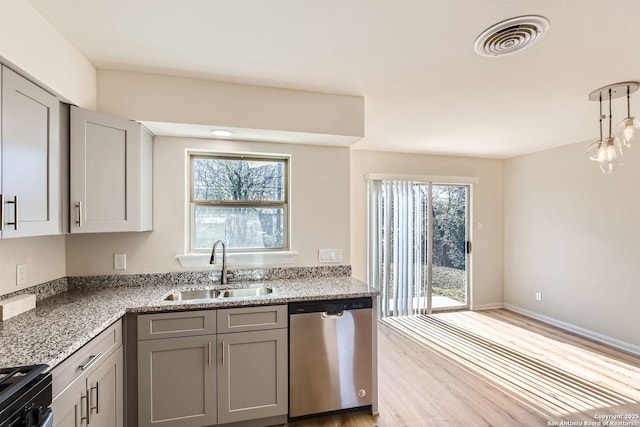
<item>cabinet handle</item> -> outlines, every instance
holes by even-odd
[[[3,194],[0,194],[0,231],[4,230],[3,229],[4,223],[4,198]]]
[[[88,361],[83,365],[78,366],[78,370],[79,369],[83,371],[89,368],[92,364],[96,362],[101,355],[101,352],[98,353],[90,356]]]
[[[77,201],[76,205],[77,211],[77,216],[76,223],[80,229],[83,225],[82,222],[82,206],[81,201]]]
[[[89,404],[89,400],[88,395],[81,395],[80,416],[81,424],[83,420],[87,420],[86,421],[88,425],[90,422]],[[87,416],[82,416],[82,410],[83,406],[85,407]],[[85,405],[81,404],[83,400],[87,400],[86,401]]]
[[[212,344],[210,341],[208,344],[208,366],[211,367],[212,365]]]
[[[222,344],[222,365],[224,368],[225,352],[225,342],[223,339]]]
[[[13,201],[9,201],[5,202],[8,204],[13,204],[14,206],[14,221],[12,222],[7,222],[7,225],[12,225],[14,226],[14,230],[18,230],[18,197],[19,196],[15,195]]]
[[[90,388],[89,395],[90,399],[92,394],[91,395],[92,390],[96,389],[96,400],[95,407],[90,405],[90,410],[96,409],[95,410],[97,415],[98,413],[99,415],[99,382],[96,382],[96,386]]]

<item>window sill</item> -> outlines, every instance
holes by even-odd
[[[293,264],[299,252],[285,251],[283,252],[256,252],[234,253],[227,253],[227,262],[229,267],[242,266],[270,265]],[[176,255],[176,258],[182,267],[200,267],[209,265],[211,254],[199,253],[197,254],[190,254]]]

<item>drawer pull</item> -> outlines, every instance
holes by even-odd
[[[81,395],[80,415],[81,425],[83,420],[86,420],[87,425],[88,424],[90,423],[90,416],[89,411],[90,413],[89,406],[89,400],[88,395]],[[85,408],[87,416],[82,416],[83,405]],[[84,406],[82,403],[83,399],[84,401],[86,398],[86,403]]]
[[[14,220],[13,222],[9,222],[5,223],[8,225],[12,225],[14,226],[14,230],[18,230],[18,197],[19,196],[15,195],[13,201],[8,201],[5,203],[9,204],[13,204],[14,206]]]
[[[99,382],[96,382],[96,385],[91,387],[89,396],[91,397],[92,396],[91,391],[95,389],[96,391],[95,395],[96,397],[95,406],[91,406],[91,402],[90,405],[90,410],[96,409],[95,410],[97,415],[98,413],[99,415]]]
[[[88,362],[83,365],[78,366],[78,370],[79,369],[83,371],[91,367],[97,360],[101,355],[103,353],[101,352],[98,353],[90,356]]]
[[[77,216],[76,223],[80,229],[83,225],[82,222],[82,205],[81,201],[77,201],[76,205],[77,211]]]

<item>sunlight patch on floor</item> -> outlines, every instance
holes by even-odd
[[[429,348],[454,361],[475,374],[495,384],[521,402],[552,415],[560,416],[575,413],[585,413],[601,408],[607,408],[640,402],[640,390],[631,387],[615,390],[601,383],[585,379],[585,376],[573,373],[489,339],[433,316],[408,316],[410,317],[387,318],[381,321],[399,332],[419,342]],[[576,347],[576,351],[588,351]],[[640,375],[640,369],[636,368],[636,373]]]

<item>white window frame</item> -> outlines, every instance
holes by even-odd
[[[291,185],[290,179],[291,175],[291,156],[286,154],[225,152],[220,152],[189,150],[186,153],[186,173],[187,177],[185,200],[186,204],[185,243],[186,254],[179,254],[175,257],[183,267],[196,267],[208,265],[211,250],[201,249],[197,250],[193,248],[193,236],[194,232],[193,223],[194,216],[193,191],[193,158],[204,157],[248,160],[252,159],[266,161],[278,160],[285,162],[285,194],[283,203],[259,203],[250,202],[252,206],[258,206],[262,207],[278,205],[284,207],[284,246],[280,248],[229,249],[227,256],[230,265],[252,266],[257,265],[281,265],[294,263],[298,253],[291,250],[291,224],[290,207]],[[238,205],[238,201],[227,201],[223,206]]]

